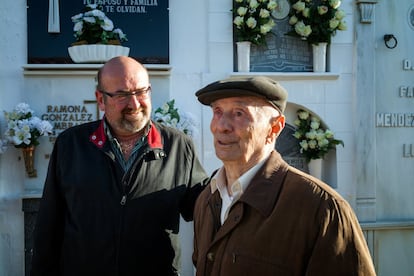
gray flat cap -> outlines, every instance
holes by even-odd
[[[209,105],[216,100],[222,98],[242,96],[255,96],[263,98],[273,105],[277,109],[283,113],[285,109],[288,93],[277,81],[266,77],[259,76],[257,77],[249,77],[231,78],[214,82],[197,91],[195,94],[200,102],[205,105]]]

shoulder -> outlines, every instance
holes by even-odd
[[[56,142],[74,139],[76,139],[80,140],[85,139],[87,141],[89,140],[89,136],[99,127],[101,121],[99,119],[98,121],[94,121],[74,126],[66,129],[59,134],[57,138]]]
[[[210,183],[209,183],[200,194],[197,199],[195,203],[194,212],[194,220],[196,224],[201,223],[204,221],[204,217],[206,216],[206,213],[209,208],[207,208],[209,203],[212,198],[214,194],[211,193]]]
[[[84,132],[93,131],[97,129],[101,121],[102,120],[99,120],[95,121],[89,122],[74,126],[71,127],[66,129],[59,134],[59,136],[71,135],[81,133],[79,132]]]
[[[169,126],[167,126],[161,123],[153,121],[153,126],[154,126],[162,133],[166,135],[178,137],[184,138],[187,137],[189,138],[190,137],[180,130],[177,129]]]
[[[206,181],[206,186],[197,199],[196,206],[196,208],[201,209],[205,207],[210,199],[211,199],[213,195],[211,186],[211,182],[218,170],[218,169],[214,171],[213,171],[210,176]]]
[[[159,131],[162,137],[164,145],[175,144],[180,144],[184,146],[184,145],[191,148],[191,149],[194,148],[193,140],[192,140],[191,136],[190,136],[179,130],[162,124],[157,122],[153,122],[153,126],[157,128]]]
[[[337,206],[341,206],[341,208],[349,208],[348,202],[333,188],[326,183],[321,180],[316,178],[293,167],[289,166],[288,172],[286,176],[285,183],[285,188],[295,194],[295,198],[299,200],[303,200],[305,202],[328,205],[333,207],[333,205]]]

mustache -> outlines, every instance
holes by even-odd
[[[123,114],[129,114],[134,113],[138,111],[138,109],[134,109],[129,107],[125,107],[121,112]]]

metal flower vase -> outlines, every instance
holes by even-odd
[[[317,44],[312,44],[313,62],[313,71],[316,72],[326,72],[326,61],[327,43],[325,42],[320,42]]]
[[[29,178],[30,177],[37,177],[37,171],[34,167],[35,155],[35,151],[36,147],[35,146],[32,146],[28,147],[22,148],[22,152],[25,166],[26,172]]]
[[[308,166],[309,174],[319,179],[322,179],[323,169],[323,159],[312,159],[308,164]]]
[[[238,72],[249,72],[250,70],[250,54],[251,42],[247,41],[243,41],[239,42],[236,42],[237,48],[237,66]]]

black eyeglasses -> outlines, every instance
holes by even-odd
[[[139,100],[145,100],[149,98],[151,90],[151,86],[147,86],[149,87],[145,88],[135,91],[130,92],[122,91],[118,91],[114,93],[106,92],[108,91],[98,90],[99,92],[110,97],[118,103],[121,104],[125,104],[129,102],[132,96],[134,96]]]

